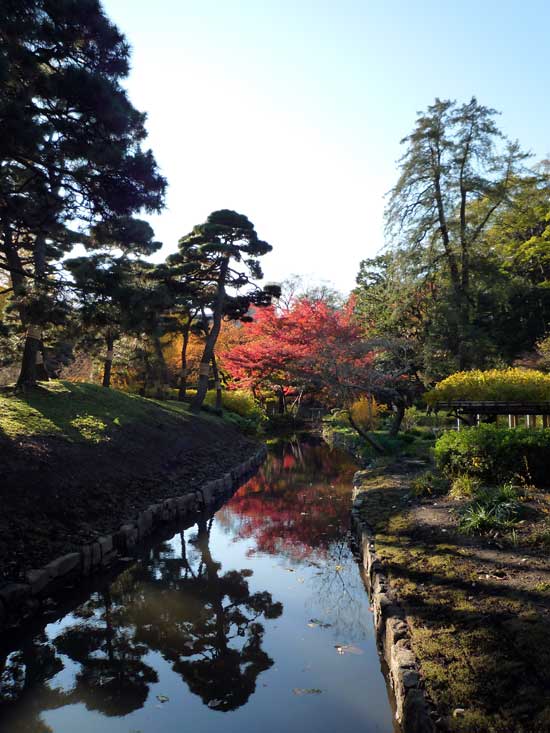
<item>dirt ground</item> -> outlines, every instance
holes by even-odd
[[[474,537],[466,536],[459,531],[454,511],[458,502],[447,497],[414,498],[410,487],[414,474],[410,466],[398,463],[387,468],[365,473],[360,490],[367,492],[361,509],[365,520],[375,529],[377,550],[407,616],[414,651],[420,664],[427,695],[433,706],[438,730],[450,730],[465,733],[548,733],[550,726],[550,564],[546,547],[532,542],[539,525],[547,520],[549,497],[542,492],[532,494],[526,503],[524,520],[513,535]]]
[[[71,551],[96,536],[113,531],[150,503],[191,490],[208,479],[218,478],[235,465],[249,457],[258,445],[220,421],[198,417],[175,429],[159,423],[142,423],[120,431],[109,442],[89,445],[76,443],[50,436],[10,440],[0,437],[0,583],[21,578],[25,569],[39,567],[58,556]]]

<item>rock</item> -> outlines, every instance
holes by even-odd
[[[120,529],[120,534],[123,536],[124,540],[125,549],[132,549],[136,544],[138,537],[138,532],[136,527],[132,524],[123,524]]]
[[[113,540],[112,535],[107,535],[98,538],[97,543],[99,544],[101,551],[101,557],[105,556],[112,552],[113,548]]]
[[[92,565],[92,549],[91,545],[85,545],[81,547],[80,555],[81,553],[81,563],[82,571],[83,575],[87,576],[91,573]]]
[[[144,537],[150,534],[152,530],[153,524],[153,512],[149,509],[142,512],[139,516],[137,521],[137,525],[138,533],[140,538]]]
[[[405,669],[402,674],[402,681],[405,688],[414,688],[419,686],[420,678],[419,674],[415,671],[410,669]]]
[[[81,556],[79,552],[75,552],[73,553],[69,553],[58,558],[57,558],[46,565],[44,569],[49,573],[52,578],[59,578],[64,576],[75,570],[76,568],[80,568]]]
[[[30,585],[19,583],[10,583],[0,589],[0,601],[8,614],[11,610],[16,609],[23,605],[30,595],[31,591]]]
[[[94,542],[91,546],[91,564],[92,568],[98,566],[101,561],[101,550],[100,546],[98,542]]]
[[[40,569],[31,569],[26,572],[26,579],[31,589],[31,595],[38,595],[49,583],[52,577],[46,568],[42,568]]]

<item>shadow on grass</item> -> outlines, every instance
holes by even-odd
[[[414,650],[420,662],[428,693],[435,703],[440,714],[449,717],[450,729],[470,733],[543,733],[550,729],[550,596],[534,587],[513,586],[513,578],[506,578],[507,582],[483,578],[483,566],[492,562],[500,567],[513,567],[519,579],[524,568],[498,560],[498,551],[493,558],[484,557],[469,539],[447,534],[440,541],[431,531],[413,524],[407,517],[408,487],[372,487],[363,494],[362,515],[375,529],[377,550],[409,619]],[[523,547],[506,549],[506,556],[517,554],[519,563],[526,553]],[[464,715],[452,719],[455,708],[464,708]]]
[[[23,394],[6,395],[2,399],[4,415],[0,421],[0,429],[8,438],[17,435],[60,435],[72,441],[98,443],[109,439],[119,428],[128,427],[137,422],[147,422],[153,427],[167,427],[192,418],[187,409],[178,403],[164,403],[160,401],[146,399],[136,395],[85,383],[50,382],[43,383]]]

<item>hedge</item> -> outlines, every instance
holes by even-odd
[[[436,464],[446,476],[453,478],[464,475],[476,477],[487,483],[496,483],[519,478],[539,486],[550,486],[550,429],[538,430],[523,428],[507,429],[498,427],[492,424],[481,424],[480,426],[468,428],[460,431],[450,431],[442,435],[436,442],[434,450]]]
[[[425,394],[426,403],[432,405],[439,401],[445,402],[456,400],[476,400],[533,402],[550,401],[550,374],[539,371],[517,368],[510,368],[502,370],[495,369],[486,371],[476,370],[455,373],[438,383],[435,388]]]

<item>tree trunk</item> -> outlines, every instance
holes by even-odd
[[[9,224],[4,224],[4,229],[3,248],[9,270],[11,282],[16,299],[20,299],[26,294],[26,281],[23,272],[23,266],[19,254],[13,244],[12,232]],[[26,316],[21,306],[18,307],[21,324],[26,327]]]
[[[347,410],[348,417],[350,424],[355,431],[362,437],[380,454],[384,454],[384,448],[379,444],[377,440],[361,429],[354,420],[350,409]]]
[[[109,330],[106,335],[106,340],[107,352],[104,363],[104,368],[102,386],[106,388],[110,388],[111,376],[112,364],[113,360],[114,338],[111,332]]]
[[[29,325],[26,335],[22,358],[20,373],[17,382],[17,387],[25,389],[35,387],[37,378],[37,357],[39,350],[42,337],[41,327],[37,325]]]
[[[404,403],[396,403],[396,409],[395,416],[390,429],[389,434],[391,437],[395,437],[398,435],[405,412],[405,407]]]
[[[279,388],[278,399],[278,414],[283,416],[286,412],[286,401],[284,392],[283,387]]]
[[[211,361],[215,387],[216,392],[216,396],[215,409],[221,413],[223,405],[221,383],[215,355],[213,353]]]
[[[46,358],[44,342],[41,338],[36,356],[36,379],[43,381],[49,381],[50,378],[46,364]]]
[[[153,343],[156,360],[155,371],[155,377],[156,393],[159,398],[164,396],[163,391],[164,386],[168,384],[168,372],[159,335],[154,333],[153,339]]]
[[[217,294],[213,312],[213,326],[207,336],[203,353],[201,359],[199,370],[199,376],[197,392],[191,404],[191,409],[195,412],[199,412],[204,401],[208,388],[208,384],[210,365],[215,346],[221,327],[225,297],[225,281],[229,265],[229,258],[226,258],[221,266],[217,286]]]
[[[17,386],[25,389],[34,387],[36,385],[38,370],[42,374],[44,370],[42,353],[40,356],[41,360],[40,370],[37,369],[37,362],[42,340],[42,326],[35,324],[29,324],[25,341],[19,377],[17,381]],[[37,287],[40,280],[45,276],[46,254],[46,242],[44,234],[36,237],[34,244],[34,263],[36,282],[34,287]],[[15,255],[14,259],[19,260],[18,252],[13,252],[11,256]]]
[[[191,318],[183,331],[183,338],[181,354],[181,369],[179,385],[178,400],[181,401],[185,401],[187,388],[187,351],[190,335]]]

